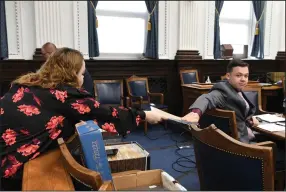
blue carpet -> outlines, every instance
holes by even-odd
[[[128,135],[127,137],[122,140],[125,141],[135,141],[137,142],[144,148],[148,151],[149,150],[168,147],[177,145],[176,144],[175,139],[176,140],[180,142],[183,141],[191,141],[191,137],[187,134],[180,135],[181,133],[182,132],[174,133],[169,130],[164,129],[164,127],[160,125],[155,126],[153,125],[154,126],[149,126],[147,134],[147,136],[145,135],[143,130],[139,129],[135,130],[129,134]],[[171,141],[171,136],[174,139],[172,140]]]
[[[180,156],[175,153],[176,148],[178,147],[171,147],[171,148],[156,150],[149,151],[151,158],[151,169],[162,169],[173,177],[188,190],[200,190],[198,176],[196,168],[189,168],[191,167],[195,167],[194,163],[189,162],[185,162],[181,163],[180,164],[187,167],[182,167],[178,164],[174,164],[174,168],[173,170],[172,165]],[[182,155],[188,156],[189,155],[194,155],[194,153],[193,149],[183,149],[178,152]],[[195,161],[195,158],[196,157],[193,156],[189,157],[191,160]],[[183,172],[187,172],[185,173],[181,173]]]
[[[194,172],[188,172],[188,174],[184,175],[178,179],[176,180],[189,191],[200,191],[200,187],[198,174],[196,170],[192,171]]]
[[[196,168],[187,168],[190,167],[194,167],[195,165],[189,162],[184,162],[180,164],[188,167],[183,167],[177,164],[174,165],[174,170],[171,165],[181,156],[175,153],[175,151],[177,149],[176,142],[177,141],[177,145],[180,146],[190,145],[192,148],[183,149],[179,151],[180,154],[185,156],[190,155],[194,155],[189,158],[195,162],[194,152],[193,148],[190,134],[186,133],[182,134],[182,130],[177,132],[166,130],[163,126],[159,125],[153,125],[148,127],[148,132],[146,137],[144,131],[142,127],[135,130],[128,135],[123,141],[136,141],[150,153],[150,164],[151,169],[161,169],[168,173],[182,184],[187,190],[192,191],[196,190],[196,191],[200,190],[198,174]],[[159,138],[153,141],[149,138]]]

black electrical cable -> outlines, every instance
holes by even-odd
[[[171,134],[172,133],[169,132],[165,133],[161,135],[160,136],[155,138],[151,138],[147,133],[143,134],[149,139],[152,140],[156,140],[166,135]]]
[[[180,156],[176,161],[172,163],[172,169],[178,172],[185,173],[189,172],[190,171],[195,168],[196,168],[196,162],[188,157],[191,157],[195,155],[183,155],[179,153],[180,150],[189,149],[193,149],[193,147],[187,146],[179,146],[179,143],[184,143],[190,140],[187,140],[179,141],[172,138],[172,132],[168,132],[163,134],[158,137],[154,138],[151,138],[147,133],[143,134],[149,139],[152,140],[156,140],[164,136],[169,134],[170,135],[170,139],[176,143],[177,144],[175,144],[177,148],[175,151],[175,155],[176,153],[179,157]],[[186,168],[190,168],[186,171],[181,171],[176,169],[175,166],[176,164],[181,167]],[[183,163],[191,163],[192,165],[193,166],[188,166],[181,164]],[[185,131],[180,134],[181,137],[184,133],[188,132],[186,131]]]
[[[189,149],[194,149],[193,147],[187,146],[179,146],[178,143],[184,143],[188,141],[188,140],[179,141],[172,138],[172,133],[171,136],[171,140],[177,143],[176,144],[177,149],[175,151],[175,155],[176,153],[179,157],[180,156],[176,161],[172,163],[172,169],[178,172],[182,173],[186,173],[190,171],[195,168],[196,168],[196,162],[188,157],[191,157],[195,155],[183,155],[179,153],[180,150]],[[188,170],[184,171],[177,170],[175,167],[175,165],[177,165],[184,168],[188,168]],[[183,163],[192,164],[192,166],[188,166],[181,164]],[[181,137],[184,133],[188,132],[186,131],[185,131],[180,134]]]

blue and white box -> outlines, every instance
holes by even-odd
[[[101,129],[94,121],[90,120],[88,121],[83,121],[77,124],[76,125],[76,129],[78,133],[80,141],[86,167],[89,169],[99,172],[104,182],[105,181],[112,181],[112,178],[110,166],[108,161],[107,156],[105,149],[105,145],[102,136]]]

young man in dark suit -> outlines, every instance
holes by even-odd
[[[87,70],[87,68],[84,73],[84,79],[83,88],[89,92],[93,97],[94,95],[94,88],[93,81],[91,76]],[[48,42],[44,44],[41,49],[41,52],[44,58],[47,59],[55,50],[56,52],[57,47],[52,43],[50,42]]]
[[[273,140],[272,138],[269,138],[265,135],[254,132],[249,127],[256,126],[260,123],[258,121],[253,115],[255,114],[256,108],[246,97],[242,90],[248,83],[249,71],[249,65],[243,61],[234,59],[230,61],[227,67],[227,72],[226,76],[227,80],[222,82],[216,83],[212,88],[208,94],[204,94],[199,97],[190,107],[190,113],[183,117],[182,120],[193,122],[198,122],[201,116],[207,109],[218,108],[228,110],[235,111],[238,132],[239,140],[244,143],[252,143]],[[285,169],[285,141],[274,141],[277,145],[276,168],[283,170]]]
[[[253,116],[255,112],[255,107],[247,98],[241,90],[247,85],[249,73],[248,64],[240,60],[231,60],[227,67],[227,73],[226,75],[227,81],[220,82],[215,84],[212,88],[208,94],[204,94],[200,96],[190,108],[191,112],[182,118],[183,120],[195,122],[199,121],[200,117],[207,109],[218,108],[222,109],[235,111],[238,129],[238,134],[241,142],[248,143],[255,138],[254,134],[249,127],[255,125],[259,125],[257,119]]]

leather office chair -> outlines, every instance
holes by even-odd
[[[157,97],[161,98],[159,103],[154,103],[154,105],[153,106],[159,109],[166,111],[168,110],[168,106],[164,104],[164,95],[161,93],[150,93],[149,88],[148,82],[148,78],[147,77],[143,77],[131,76],[130,78],[126,79],[128,94],[130,98],[130,105],[133,106],[135,105],[140,106],[141,109],[146,110],[150,110],[151,98],[153,97]]]
[[[168,110],[168,106],[164,104],[164,95],[161,93],[150,93],[148,83],[148,78],[146,77],[131,76],[130,78],[126,79],[126,82],[129,99],[129,103],[128,106],[138,108],[144,110],[151,110],[151,106],[152,106],[161,110],[166,111]],[[151,105],[151,98],[154,97],[159,97],[161,102],[157,103],[153,103],[153,105]],[[145,123],[144,126],[145,134],[147,131],[147,122],[145,121],[141,121]]]
[[[124,106],[124,100],[125,98],[123,96],[123,80],[94,80],[94,85],[95,97],[98,102],[102,105],[117,106]],[[128,100],[125,102],[129,102],[128,99],[129,99],[127,96],[126,100]]]
[[[269,113],[271,112],[267,112],[263,110],[262,109],[261,91],[261,87],[252,86],[248,86],[244,88],[243,91],[249,101],[256,106],[256,110],[255,115],[263,114],[265,113]]]
[[[195,125],[191,125],[191,131],[193,139],[195,155],[200,183],[200,190],[215,191],[232,191],[236,190],[241,191],[263,190],[274,191],[275,166],[274,163],[273,147],[265,147],[274,144],[271,142],[258,143],[255,145],[245,144],[238,141],[229,136],[215,126],[212,125],[204,129],[198,129]]]
[[[197,70],[180,70],[180,74],[181,84],[186,84],[199,83],[198,72]]]
[[[224,110],[215,108],[215,109],[208,110],[204,113],[200,119],[199,123],[201,128],[204,128],[209,126],[212,124],[213,124],[225,133],[230,136],[237,140],[239,140],[235,113],[234,111]]]

